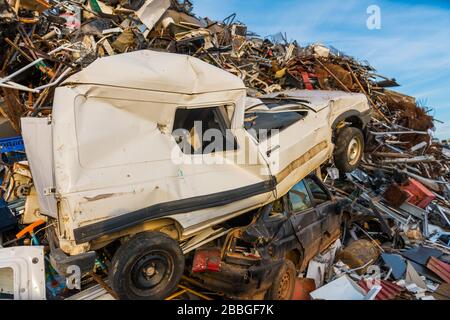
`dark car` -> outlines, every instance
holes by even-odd
[[[275,202],[260,209],[249,225],[232,229],[225,238],[218,241],[211,247],[202,248],[197,250],[192,263],[191,275],[201,286],[217,292],[222,292],[227,297],[243,299],[290,299],[294,290],[297,271],[304,271],[310,260],[319,253],[331,245],[340,236],[342,215],[344,207],[348,204],[347,200],[335,198],[316,176],[312,175],[299,182],[284,196]]]

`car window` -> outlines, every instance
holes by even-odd
[[[292,206],[293,211],[296,212],[303,211],[308,209],[312,207],[312,203],[307,191],[304,181],[301,181],[292,188],[289,192],[289,199]]]
[[[283,200],[283,198],[281,198],[273,202],[273,207],[268,217],[269,219],[273,219],[284,218],[287,214],[284,209]]]
[[[230,125],[225,107],[207,107],[209,108],[186,109],[180,109],[176,110],[173,131],[173,135],[183,152],[187,154],[208,154],[216,152],[225,151],[237,150],[236,140],[229,129]]]
[[[324,188],[317,183],[312,179],[310,178],[306,178],[308,179],[305,179],[309,189],[311,193],[314,200],[315,204],[321,204],[326,202],[330,200],[330,198],[328,194],[324,189]]]

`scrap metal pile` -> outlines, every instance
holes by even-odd
[[[422,289],[410,288],[419,297],[424,297],[423,292],[446,283],[448,300],[450,237],[450,148],[431,137],[435,119],[414,98],[388,89],[398,86],[395,80],[377,74],[375,69],[366,62],[361,62],[334,49],[319,44],[302,47],[296,42],[289,42],[283,34],[262,38],[248,31],[247,26],[237,20],[234,14],[218,22],[192,14],[193,6],[190,1],[163,0],[74,0],[70,1],[46,0],[0,0],[0,113],[20,135],[20,118],[24,116],[46,117],[51,115],[54,88],[65,79],[99,58],[137,50],[147,49],[192,55],[240,77],[247,86],[249,95],[256,96],[290,89],[329,90],[364,93],[373,109],[373,119],[369,127],[369,138],[363,163],[359,169],[338,181],[329,178],[336,175],[331,167],[325,180],[338,195],[348,197],[353,201],[353,228],[344,232],[344,237],[369,239],[383,253],[377,261],[384,271],[383,290],[400,294],[413,282]],[[37,203],[32,186],[31,174],[24,163],[4,163],[3,200],[11,207],[24,206],[24,210],[35,211]],[[395,284],[387,280],[392,278],[404,282]],[[375,226],[366,218],[371,217],[377,221]],[[363,270],[371,264],[366,261]],[[335,270],[340,270],[339,265],[334,265]],[[23,204],[26,197],[28,205]]]

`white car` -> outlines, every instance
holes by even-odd
[[[280,93],[258,99],[246,98],[246,87],[239,78],[193,57],[145,50],[99,59],[83,70],[67,79],[55,92],[52,119],[22,118],[23,138],[40,202],[41,212],[56,224],[47,230],[53,240],[52,262],[61,273],[68,264],[78,264],[87,270],[93,266],[94,251],[121,240],[110,269],[111,285],[121,298],[136,299],[162,298],[174,289],[183,271],[185,251],[215,232],[212,226],[269,203],[281,197],[299,181],[332,157],[335,144],[335,162],[342,170],[351,170],[358,165],[364,146],[363,131],[370,118],[370,108],[364,95],[339,92],[297,91]]]

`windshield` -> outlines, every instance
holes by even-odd
[[[308,114],[308,110],[301,110],[303,105],[295,101],[295,103],[291,100],[274,101],[272,98],[268,100],[262,100],[266,102],[264,103],[252,106],[246,110],[244,122],[244,128],[248,131],[259,141],[270,138],[274,133],[284,130],[302,119]],[[290,107],[294,108],[299,107],[299,111],[292,111]],[[287,107],[284,111],[283,107]],[[278,108],[281,110],[273,110]]]
[[[261,106],[267,107],[268,110],[290,106],[300,108],[305,107],[303,108],[310,109],[309,105],[308,107],[309,102],[305,100],[292,99],[280,98],[263,98],[261,99],[262,103],[257,104],[247,108],[246,112],[250,112],[254,109],[256,108],[260,109]]]

